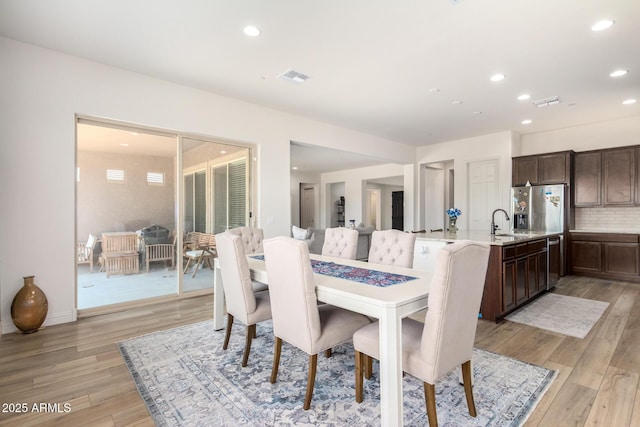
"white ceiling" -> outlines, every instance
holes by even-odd
[[[640,104],[622,106],[623,99],[640,98],[640,0],[404,0],[396,3],[383,0],[266,1],[262,0],[110,0],[4,0],[0,2],[0,35],[163,79],[358,130],[417,146],[508,130],[523,134],[640,115]],[[276,78],[290,67],[311,77],[303,84],[289,83]],[[591,32],[590,25],[603,18],[615,19],[615,26],[601,32]],[[543,108],[534,107],[530,101],[559,95],[560,104]],[[247,38],[241,31],[249,23],[262,29],[258,38]],[[613,79],[608,74],[619,67],[630,71],[625,77]],[[488,78],[499,71],[508,77],[500,83],[491,83]],[[529,101],[518,101],[516,96],[526,92],[532,96]],[[533,121],[528,125],[520,124],[525,118]]]

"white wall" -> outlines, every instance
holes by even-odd
[[[403,176],[405,186],[409,186],[405,193],[405,208],[407,204],[407,194],[413,194],[413,167],[411,163],[408,168],[400,164],[386,164],[375,166],[321,174],[321,189],[327,194],[331,193],[332,184],[339,183],[344,183],[345,208],[345,225],[349,225],[349,220],[354,219],[356,225],[364,221],[366,214],[366,206],[367,186],[366,181],[389,177]],[[321,202],[325,204],[321,210],[325,214],[321,220],[321,227],[331,226],[331,216],[332,208],[330,204],[336,201],[326,197]],[[407,216],[407,208],[405,211],[405,229],[412,230],[413,214]],[[413,207],[412,201],[408,206],[412,213]]]
[[[522,135],[520,143],[520,155],[526,155],[568,150],[583,151],[633,145],[640,145],[640,116],[637,115],[622,119],[607,121],[544,132]]]
[[[15,331],[10,318],[10,303],[22,284],[22,276],[33,275],[49,299],[49,312],[45,325],[75,320],[75,114],[100,117],[168,130],[255,145],[257,150],[258,191],[257,224],[264,228],[266,237],[288,233],[291,225],[289,144],[291,140],[386,158],[393,162],[410,163],[415,155],[415,148],[380,138],[246,103],[10,40],[0,37],[0,94],[3,142],[0,146],[0,192],[2,203],[2,218],[0,226],[0,315],[2,332]],[[33,252],[34,242],[38,245],[39,256],[23,256]]]
[[[417,151],[417,164],[422,165],[453,160],[453,165],[455,177],[454,182],[455,199],[453,205],[461,210],[463,214],[458,221],[459,228],[468,228],[467,221],[468,215],[464,215],[468,208],[467,179],[467,166],[469,162],[498,159],[499,171],[499,199],[496,203],[496,208],[500,207],[508,210],[511,184],[511,161],[512,153],[519,144],[519,136],[510,131],[451,141],[444,143],[419,147]],[[414,199],[415,209],[424,205],[424,199],[426,192],[423,185],[419,185],[416,190]],[[419,218],[417,210],[414,217]]]

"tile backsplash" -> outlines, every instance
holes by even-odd
[[[575,225],[573,228],[577,230],[598,230],[598,229],[615,231],[636,230],[640,230],[640,207],[599,208],[575,208]]]

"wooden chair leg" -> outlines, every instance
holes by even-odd
[[[257,338],[257,328],[254,327],[253,332],[253,338]]]
[[[191,258],[187,258],[187,262],[184,268],[183,273],[184,274],[186,274],[190,265],[191,261]]]
[[[372,372],[373,358],[365,354],[363,354],[364,358],[364,375],[367,380],[370,380],[372,376]]]
[[[245,343],[245,347],[241,366],[246,367],[247,365],[251,347],[252,339],[256,332],[256,325],[255,324],[249,325],[247,327]]]
[[[307,387],[303,408],[305,410],[309,410],[314,388],[316,372],[317,364],[317,354],[309,355],[309,367]]]
[[[471,361],[468,361],[462,364],[462,371],[463,381],[465,392],[469,413],[472,417],[476,417],[476,411],[473,393],[471,381]]]
[[[326,358],[330,358],[332,355],[332,349],[330,348],[326,350],[325,351],[325,356]]]
[[[363,400],[363,358],[363,354],[355,350],[355,398],[357,403],[361,403]]]
[[[228,313],[227,316],[227,321],[225,337],[223,345],[223,350],[225,350],[228,348],[228,344],[230,339],[231,332],[234,319],[233,315],[232,315]]]
[[[431,384],[424,382],[424,389],[427,413],[429,425],[431,427],[438,427],[436,408],[435,397],[435,386]]]
[[[274,350],[274,356],[271,375],[270,379],[270,383],[275,383],[277,377],[280,358],[282,345],[282,339],[278,337],[275,337]]]

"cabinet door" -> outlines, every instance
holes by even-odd
[[[555,153],[542,155],[538,156],[538,184],[552,184],[569,183],[570,167],[570,154],[567,152],[563,153]]]
[[[529,299],[534,296],[539,292],[538,271],[538,258],[537,254],[533,254],[528,256],[527,263],[527,295]]]
[[[635,148],[628,148],[626,149],[618,149],[606,150],[602,152],[603,172],[603,204],[606,206],[630,206],[635,204],[635,195],[636,191],[635,184]]]
[[[597,206],[601,205],[601,184],[602,170],[601,163],[602,155],[600,151],[594,152],[576,153],[574,157],[574,183],[573,187],[574,203],[576,207],[580,207]]]
[[[602,271],[602,251],[600,242],[580,241],[572,241],[571,244],[571,260],[570,260],[572,272],[581,273],[598,273]]]
[[[520,258],[516,259],[516,282],[515,286],[516,296],[516,304],[519,305],[523,303],[527,300],[528,296],[528,257],[525,257]]]
[[[640,246],[636,243],[606,242],[602,244],[604,249],[604,272],[614,274],[636,276],[640,274],[639,265],[639,258]]]
[[[538,275],[537,277],[538,283],[537,288],[538,286],[538,293],[547,289],[547,251],[542,251],[537,254],[537,271]]]
[[[556,237],[549,237],[548,256],[548,271],[549,269],[548,284],[549,288],[554,287],[558,283],[561,273],[561,268],[560,264],[561,260],[560,253],[560,238],[556,236]]]
[[[528,156],[524,157],[517,157],[512,159],[512,186],[524,186],[528,181],[532,184],[538,183],[538,160],[537,156]]]
[[[516,278],[516,274],[515,261],[509,261],[503,263],[503,292],[502,305],[503,303],[502,311],[505,312],[516,307],[516,294],[515,290]]]

